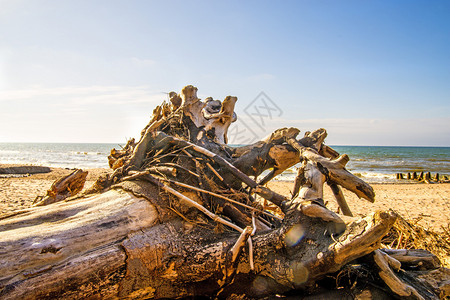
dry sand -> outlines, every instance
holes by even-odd
[[[61,168],[51,168],[52,172],[29,175],[16,175],[21,177],[2,177],[8,175],[3,175],[0,178],[0,215],[6,214],[16,210],[28,208],[30,207],[37,196],[44,196],[55,180],[59,179],[63,176],[70,174],[73,170]],[[111,171],[107,169],[86,169],[88,172],[87,180],[84,187],[85,189],[90,187],[100,175]],[[0,168],[10,166],[0,164]]]
[[[376,194],[374,203],[359,198],[355,195],[347,190],[343,190],[344,195],[351,210],[354,216],[364,216],[375,211],[392,209],[399,213],[403,218],[416,220],[420,217],[420,221],[417,224],[427,229],[431,229],[435,231],[440,231],[442,226],[448,228],[450,221],[450,183],[435,184],[415,183],[403,183],[389,184],[371,184]],[[272,181],[267,185],[274,191],[289,197],[293,187],[293,182]],[[338,207],[330,188],[325,185],[324,190],[324,199],[328,208],[336,212],[338,211]]]
[[[440,231],[441,226],[448,227],[450,222],[450,184],[412,184],[401,183],[397,184],[372,184],[376,194],[375,204],[359,198],[344,189],[344,193],[351,210],[355,216],[363,216],[377,210],[393,209],[406,219],[412,219],[421,218],[418,224],[428,229]],[[72,170],[56,168],[52,168],[52,172],[15,178],[0,178],[0,214],[8,213],[15,210],[30,207],[34,199],[38,196],[43,196],[51,186],[53,182],[62,176],[69,174]],[[272,181],[268,185],[272,190],[289,197],[293,186],[293,182]],[[89,172],[85,188],[89,187],[101,173],[110,172],[106,169],[87,169]],[[337,205],[329,188],[325,185],[324,199],[331,210],[337,211]]]

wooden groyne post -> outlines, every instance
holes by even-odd
[[[407,179],[408,180],[413,180],[421,182],[432,183],[446,183],[450,182],[448,176],[446,175],[441,176],[439,173],[436,173],[434,177],[432,176],[431,172],[424,172],[422,171],[418,176],[416,171],[412,172],[409,172],[404,175],[403,173],[396,173],[396,179],[399,180]]]

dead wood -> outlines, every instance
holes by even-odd
[[[374,193],[369,185],[346,170],[345,166],[350,158],[323,144],[327,134],[325,129],[308,132],[298,140],[299,129],[283,128],[275,131],[266,138],[253,144],[235,148],[227,145],[228,128],[237,118],[234,109],[237,98],[229,95],[222,101],[207,98],[203,101],[197,97],[197,87],[187,86],[179,93],[169,92],[170,101],[155,108],[149,124],[145,127],[138,142],[131,140],[120,150],[113,149],[108,159],[113,173],[98,179],[89,191],[69,202],[62,202],[21,212],[0,220],[0,260],[5,263],[0,266],[0,297],[5,299],[86,298],[92,297],[137,299],[152,298],[175,298],[201,296],[224,298],[241,296],[258,298],[295,291],[305,294],[314,292],[322,281],[361,259],[384,293],[392,295],[425,298],[436,295],[435,291],[411,279],[401,271],[419,265],[425,270],[440,266],[437,258],[428,253],[379,250],[383,238],[392,228],[398,216],[391,211],[374,213],[363,218],[344,222],[343,217],[329,210],[323,202],[323,185],[329,184],[343,213],[352,215],[341,192],[341,186],[370,201],[374,201]],[[291,200],[276,193],[263,185],[285,170],[300,163]],[[66,186],[71,195],[79,187],[62,180],[56,186]],[[255,179],[265,171],[269,173],[260,182]]]
[[[11,165],[4,167],[0,167],[0,174],[15,174],[13,175],[20,174],[30,174],[47,173],[52,171],[49,167],[41,166],[21,166],[23,165],[18,166],[12,165]]]
[[[47,195],[43,197],[37,197],[33,204],[37,206],[41,206],[46,205],[60,201],[77,194],[83,189],[86,179],[88,172],[80,169],[76,169],[72,173],[57,180],[52,184],[51,188],[47,191]]]
[[[335,197],[340,209],[344,215],[349,216],[353,216],[350,209],[340,188],[337,184],[333,183],[330,182],[329,185]]]

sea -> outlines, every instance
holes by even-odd
[[[351,158],[346,168],[355,175],[370,183],[382,183],[397,182],[396,173],[421,172],[431,172],[433,177],[436,172],[442,175],[450,175],[450,147],[396,147],[374,146],[330,146],[341,154],[346,154]],[[0,143],[0,163],[7,164],[21,164],[68,168],[108,168],[108,162],[107,158],[112,148],[120,149],[124,144],[88,143]],[[295,178],[297,166],[293,166],[275,179],[285,181],[291,181]]]

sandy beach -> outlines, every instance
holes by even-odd
[[[61,168],[51,168],[51,172],[28,175],[16,175],[19,177],[10,177],[7,175],[0,176],[0,215],[12,212],[12,211],[31,207],[33,202],[37,196],[44,196],[55,180],[56,180],[71,173],[74,170]],[[107,169],[96,168],[98,169],[86,169],[88,174],[84,189],[89,188],[101,174],[111,172]],[[10,165],[4,165],[0,164],[0,168],[12,166]]]
[[[447,227],[450,222],[450,184],[399,183],[391,184],[372,184],[376,194],[375,203],[371,203],[363,199],[359,199],[353,194],[345,190],[343,191],[351,210],[355,216],[363,216],[374,211],[392,209],[396,211],[402,216],[407,219],[419,220],[418,224],[425,228],[440,231],[442,226]],[[0,177],[0,210],[2,214],[30,207],[36,197],[44,195],[54,181],[69,173],[73,170],[53,167],[51,172],[31,175],[22,177]],[[293,182],[279,181],[272,181],[267,185],[275,191],[289,197],[293,186]],[[89,171],[85,187],[89,187],[99,175],[111,171],[107,169],[86,169]],[[330,209],[337,212],[338,208],[330,189],[325,185],[324,194],[324,199]]]
[[[440,184],[408,183],[399,183],[397,184],[387,183],[385,184],[371,184],[374,190],[376,195],[374,203],[359,198],[355,195],[347,190],[343,190],[344,195],[351,210],[354,216],[363,216],[374,211],[392,209],[396,211],[403,217],[407,219],[421,219],[417,224],[427,229],[440,230],[442,226],[447,226],[450,222],[450,184],[446,183]],[[293,182],[278,182],[274,181],[267,185],[275,191],[289,197],[293,186]],[[324,199],[328,208],[334,211],[338,211],[338,207],[330,188],[325,185],[324,190]]]

